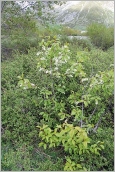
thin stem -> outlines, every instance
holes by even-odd
[[[80,126],[82,129],[83,122],[82,118],[83,118],[84,109],[84,105],[82,101],[82,114],[80,122]]]
[[[105,112],[100,116],[100,117],[96,125],[95,124],[95,129],[94,127],[93,132],[96,132],[98,128],[100,123],[101,123],[102,117],[109,111]]]
[[[52,72],[52,60],[51,58],[50,65],[51,75],[50,75],[52,83],[51,82],[52,92],[55,98],[54,84]]]
[[[92,113],[89,117],[89,121],[88,119],[89,122],[91,118],[94,114],[97,108],[97,105],[96,105]]]

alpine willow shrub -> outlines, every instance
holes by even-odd
[[[110,98],[113,94],[113,66],[106,72],[102,72],[100,71],[96,74],[88,76],[85,72],[84,64],[89,57],[86,52],[78,52],[76,58],[72,58],[72,55],[67,45],[61,46],[60,41],[54,37],[55,38],[51,40],[49,37],[47,40],[43,40],[39,45],[41,46],[41,51],[36,52],[36,57],[38,62],[37,67],[41,79],[39,83],[36,83],[35,87],[27,80],[25,78],[17,77],[21,80],[21,86],[19,80],[18,86],[24,88],[26,85],[26,89],[37,89],[39,93],[39,126],[38,124],[39,132],[39,136],[42,140],[39,146],[43,146],[45,150],[48,147],[61,147],[65,153],[66,157],[65,158],[66,160],[64,170],[92,170],[92,166],[87,164],[87,160],[86,160],[88,156],[99,156],[104,148],[104,143],[99,141],[94,142],[90,137],[90,133],[94,133],[98,132],[98,128],[102,120],[106,120],[106,115],[108,112],[108,105]]]
[[[99,47],[104,50],[106,50],[110,47],[114,45],[114,28],[109,27],[108,29],[105,25],[102,24],[92,23],[93,24],[89,25],[87,29],[88,33],[89,36],[93,44],[99,48]]]

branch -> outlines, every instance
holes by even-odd
[[[82,129],[83,121],[82,120],[84,107],[83,105],[83,101],[82,103],[82,114],[80,122],[80,126]]]
[[[94,114],[97,108],[97,105],[96,105],[92,113],[89,117],[88,121],[90,121],[91,118]]]
[[[41,154],[45,155],[44,156],[49,158],[50,160],[52,156],[49,155],[44,153],[44,152],[39,149],[35,148],[37,149],[35,149],[36,153]]]
[[[108,108],[107,111],[103,113],[100,117],[100,118],[95,127],[93,130],[93,132],[96,132],[98,128],[100,123],[101,123],[102,117],[108,112]]]

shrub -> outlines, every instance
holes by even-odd
[[[40,49],[34,49],[29,50],[27,55],[21,55],[17,54],[14,61],[7,63],[7,67],[3,65],[2,68],[3,72],[2,79],[2,117],[4,133],[3,132],[2,139],[3,143],[5,143],[9,140],[16,144],[16,142],[21,144],[25,142],[28,144],[34,144],[34,142],[41,142],[39,145],[45,148],[52,148],[56,146],[58,150],[62,151],[66,157],[63,158],[64,166],[64,170],[88,170],[104,168],[103,165],[99,166],[100,156],[104,147],[104,143],[98,139],[93,139],[92,135],[95,133],[100,125],[102,129],[109,125],[112,129],[114,123],[106,124],[109,115],[113,121],[113,117],[109,112],[108,105],[113,97],[113,70],[112,66],[105,71],[98,71],[93,74],[87,71],[86,66],[88,60],[90,60],[90,55],[88,51],[77,51],[77,54],[73,55],[69,49],[68,44],[62,44],[57,38],[46,37],[39,43]],[[39,136],[37,139],[37,130],[36,126],[39,126]],[[47,169],[51,168],[45,163]],[[32,87],[31,81],[36,86]],[[91,162],[89,164],[88,158]],[[19,62],[19,68],[17,68]],[[97,162],[95,158],[95,157],[97,157]],[[104,158],[106,158],[106,154]]]
[[[80,32],[80,31],[67,27],[63,27],[62,31],[62,35],[71,36],[76,36],[81,33]]]
[[[27,151],[27,147],[24,143],[23,145],[17,148],[15,149],[17,150],[12,149],[11,147],[6,149],[4,147],[4,152],[2,154],[2,159],[1,164],[2,170],[7,171],[7,170],[10,171],[18,171],[29,170],[31,169],[31,165],[30,161],[31,156],[28,150]]]
[[[95,154],[99,155],[98,148],[100,152],[102,148],[104,148],[100,140],[94,143],[89,141],[89,137],[86,136],[89,131],[96,132],[99,124],[103,117],[107,113],[108,107],[108,101],[112,95],[113,89],[113,69],[108,70],[108,73],[104,72],[99,72],[92,76],[86,76],[84,65],[89,57],[87,52],[78,52],[76,59],[72,57],[67,45],[61,46],[61,45],[58,39],[49,40],[42,40],[41,45],[42,49],[37,53],[38,57],[38,63],[37,67],[40,73],[41,77],[41,82],[39,86],[39,93],[41,97],[41,108],[39,112],[41,119],[39,125],[40,130],[39,135],[42,139],[42,141],[39,145],[44,147],[45,150],[47,146],[50,147],[61,146],[67,156],[64,170],[78,170],[80,169],[85,170],[90,168],[94,168],[85,164],[80,162],[86,153],[85,163],[89,154],[91,153],[91,155]],[[77,139],[72,142],[73,138]],[[88,149],[89,142],[91,144]],[[96,111],[94,116],[95,109]]]
[[[26,143],[17,143],[16,145],[12,145],[7,142],[6,144],[2,143],[1,160],[1,167],[2,171],[45,171],[43,170],[54,171],[63,170],[63,160],[60,156],[59,153],[55,153],[54,150],[53,150],[47,151],[49,150],[43,151],[42,149],[38,149],[37,146],[37,144],[33,146],[34,145],[29,145]]]
[[[112,66],[110,65],[114,63],[114,49],[112,48],[110,48],[106,51],[104,51],[100,49],[96,48],[92,48],[90,52],[84,52],[83,57],[86,53],[89,58],[88,57],[86,62],[85,60],[84,67],[85,67],[85,71],[88,75],[88,77],[91,73],[92,75],[97,73],[99,71],[108,71],[108,68],[109,70]]]
[[[17,76],[20,76],[23,72],[25,76],[31,80],[32,82],[36,83],[37,81],[40,77],[36,71],[36,62],[37,64],[35,52],[37,51],[31,49],[31,53],[28,54],[30,55],[20,55],[19,53],[15,54],[15,58],[11,61],[5,61],[2,65],[2,77],[1,81],[2,93],[2,106],[1,104],[2,112],[2,126],[4,130],[2,137],[2,141],[5,142],[9,141],[14,142],[22,142],[24,141],[30,143],[34,142],[37,138],[36,136],[37,132],[36,125],[39,120],[38,109],[38,105],[39,99],[37,99],[39,93],[37,89],[32,90],[34,89],[26,90],[23,91],[17,86],[18,80]],[[33,77],[33,81],[32,80]],[[37,120],[38,117],[38,121]]]
[[[113,129],[109,127],[108,128],[106,127],[102,127],[104,128],[99,127],[96,134],[91,136],[94,141],[99,140],[103,142],[104,142],[104,148],[99,157],[95,158],[97,157],[92,157],[86,160],[88,160],[92,165],[91,164],[92,168],[92,171],[97,171],[95,170],[102,171],[114,171],[114,154],[113,156],[114,148],[114,134]],[[96,160],[98,159],[99,161]]]
[[[39,42],[38,34],[39,36],[38,31],[35,20],[33,20],[31,14],[29,17],[26,12],[22,14],[21,10],[18,10],[21,8],[18,6],[19,5],[12,2],[11,3],[10,5],[6,4],[5,8],[6,8],[3,12],[2,17],[2,21],[6,24],[2,24],[2,42],[1,46],[2,54],[2,60],[7,59],[13,54],[11,53],[17,50],[21,53],[27,53],[27,52],[30,47],[34,47],[38,46],[38,40]],[[7,54],[4,52],[7,51]],[[17,6],[17,10],[16,12],[16,8]],[[11,19],[11,20],[9,19],[10,17]]]
[[[71,40],[69,37],[63,35],[63,36],[60,37],[60,39],[61,45],[65,45],[63,44],[68,43],[68,45],[72,53],[75,54],[75,52],[80,51],[78,50],[83,50],[90,51],[93,47],[90,41],[88,40],[80,40],[76,38],[73,37]]]
[[[105,25],[101,24],[93,23],[87,27],[88,35],[90,36],[91,40],[95,46],[99,47],[104,50],[106,50],[110,47],[113,46],[114,42],[114,29],[112,28],[107,28]]]

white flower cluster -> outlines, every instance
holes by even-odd
[[[64,46],[60,48],[61,47],[57,44],[53,44],[52,47],[49,48],[49,47],[42,46],[42,52],[39,52],[35,55],[39,56],[39,62],[37,66],[40,72],[42,71],[43,72],[47,74],[53,75],[59,78],[60,77],[59,66],[60,68],[63,64],[67,63],[70,58],[69,54],[70,50],[69,50],[67,45],[64,45]],[[50,64],[50,62],[51,60],[52,61],[51,63],[53,64]]]
[[[38,57],[41,53],[42,52],[37,52],[36,56],[37,55]]]
[[[67,62],[70,57],[68,56],[64,57],[64,55],[60,53],[59,52],[59,56],[57,57],[55,57],[53,58],[54,64],[57,68],[58,67],[66,63],[67,63]]]
[[[104,82],[102,76],[99,76],[97,73],[94,78],[93,76],[91,82],[90,87],[94,87],[95,86],[104,84]],[[96,79],[96,77],[97,77],[97,78]]]
[[[69,77],[74,77],[72,76],[76,73],[77,69],[73,66],[70,67],[72,68],[67,69],[65,73],[65,75],[67,75]]]
[[[52,74],[52,70],[46,70],[45,73],[48,74]]]

